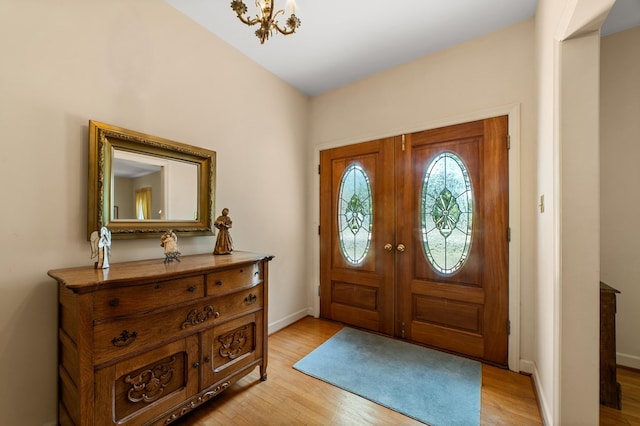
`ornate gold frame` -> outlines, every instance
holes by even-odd
[[[112,238],[126,239],[160,237],[167,229],[172,229],[181,236],[213,235],[213,216],[215,195],[216,153],[217,152],[153,136],[90,120],[89,125],[89,170],[87,239],[93,231],[105,226],[111,231]],[[190,221],[156,221],[114,220],[111,205],[113,181],[112,170],[114,148],[171,159],[193,163],[198,166],[198,212],[197,219]]]

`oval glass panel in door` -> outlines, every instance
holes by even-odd
[[[363,262],[369,250],[371,242],[373,218],[373,202],[370,181],[364,169],[358,164],[354,163],[347,167],[342,176],[339,189],[337,214],[339,247],[343,256],[351,265],[357,265]]]
[[[442,152],[434,157],[426,168],[421,193],[421,223],[422,241],[425,255],[430,265],[438,272],[445,275],[451,275],[457,272],[464,264],[468,257],[471,245],[473,224],[473,192],[468,171],[461,158],[451,152]]]

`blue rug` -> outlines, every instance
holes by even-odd
[[[480,425],[481,374],[481,364],[475,361],[440,352],[405,342],[349,328],[344,328],[293,366],[297,370],[360,396],[431,426]]]

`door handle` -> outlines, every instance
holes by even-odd
[[[399,244],[397,247],[397,251],[400,252],[404,252],[406,248],[404,244]]]
[[[389,252],[390,252],[394,249],[393,248],[392,244],[387,243],[384,247],[385,250]]]

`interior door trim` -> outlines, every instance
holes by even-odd
[[[521,249],[521,200],[520,187],[521,165],[520,161],[521,133],[521,103],[515,103],[460,115],[450,116],[405,127],[396,128],[388,133],[355,135],[348,138],[324,142],[313,147],[313,156],[311,188],[308,201],[312,207],[313,229],[315,236],[312,253],[313,259],[313,268],[309,291],[313,298],[310,314],[317,318],[320,313],[319,289],[320,283],[320,239],[317,230],[320,224],[319,210],[320,180],[317,172],[320,161],[320,151],[352,144],[389,137],[479,120],[507,114],[510,139],[509,162],[509,225],[511,232],[509,248],[509,311],[510,331],[508,347],[508,366],[511,371],[520,372],[520,333],[521,269],[520,259]]]

